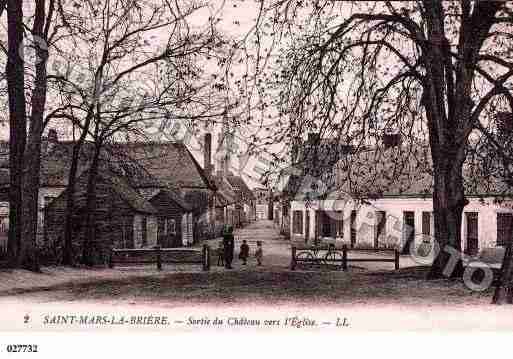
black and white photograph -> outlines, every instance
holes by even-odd
[[[132,335],[193,333],[198,338],[221,333],[327,334],[344,335],[366,332],[464,333],[513,331],[513,2],[476,0],[362,1],[306,0],[0,0],[0,313],[0,333],[79,333]],[[43,352],[44,342],[20,340],[0,341],[0,354]],[[265,345],[254,339],[248,348],[228,354],[245,356],[245,350],[265,356]]]

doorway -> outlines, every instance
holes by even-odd
[[[466,218],[466,254],[471,255],[477,255],[479,250],[478,235],[478,212],[465,212]]]
[[[305,243],[308,243],[310,235],[310,215],[309,210],[306,210],[305,215]]]
[[[414,239],[415,231],[415,213],[412,211],[404,211],[403,214],[403,233],[402,231],[404,245],[403,246],[402,254],[410,254],[410,248],[411,244]]]

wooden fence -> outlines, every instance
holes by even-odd
[[[186,248],[162,248],[158,247],[152,248],[128,249],[112,249],[110,254],[109,263],[109,267],[113,269],[116,264],[126,265],[147,264],[156,264],[158,270],[162,270],[162,264],[200,264],[205,272],[210,269],[210,247],[207,245],[203,245],[202,249]]]
[[[308,264],[331,265],[340,266],[345,272],[348,268],[348,262],[387,262],[394,263],[395,270],[399,269],[399,258],[400,252],[396,249],[366,248],[353,248],[349,249],[345,245],[341,248],[337,248],[333,245],[321,246],[301,247],[293,246],[292,251],[291,270],[295,270],[298,264]],[[389,254],[389,257],[369,257],[365,258],[351,257],[350,254],[356,252]]]

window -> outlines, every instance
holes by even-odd
[[[497,213],[497,246],[505,246],[511,240],[513,233],[513,213]]]
[[[2,235],[7,235],[9,229],[8,222],[8,216],[3,216],[1,217],[0,218],[0,233],[4,234]]]
[[[344,234],[343,211],[337,211],[336,214],[336,237],[343,238]]]
[[[43,199],[43,205],[42,212],[40,215],[40,228],[38,228],[38,231],[44,229],[45,227],[45,216],[46,210],[50,204],[55,198],[54,196],[44,196]]]
[[[142,231],[142,247],[145,247],[147,244],[147,218],[145,215],[142,219],[141,223]]]
[[[174,219],[167,218],[166,221],[166,234],[176,234],[176,224]]]
[[[293,233],[296,234],[302,234],[303,232],[303,212],[301,211],[293,211]]]

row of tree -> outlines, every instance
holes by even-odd
[[[191,1],[90,0],[86,1],[60,0],[36,0],[32,1],[2,0],[0,4],[0,19],[5,13],[7,20],[7,47],[1,61],[5,61],[9,112],[10,185],[9,190],[10,207],[9,220],[8,257],[12,266],[38,271],[39,266],[36,243],[39,203],[38,204],[43,132],[48,125],[67,129],[74,142],[68,176],[67,205],[62,264],[74,265],[79,255],[73,252],[72,239],[72,215],[74,208],[74,194],[81,156],[86,153],[90,168],[88,178],[86,219],[87,239],[80,256],[83,263],[90,264],[91,244],[94,240],[94,210],[96,206],[95,188],[101,159],[100,154],[108,144],[120,140],[147,139],[147,133],[164,132],[169,121],[190,119],[199,120],[217,115],[224,107],[223,95],[213,86],[211,77],[205,76],[204,65],[207,61],[221,57],[225,42],[216,29],[214,17],[198,24],[196,13],[209,10],[206,5]]]

